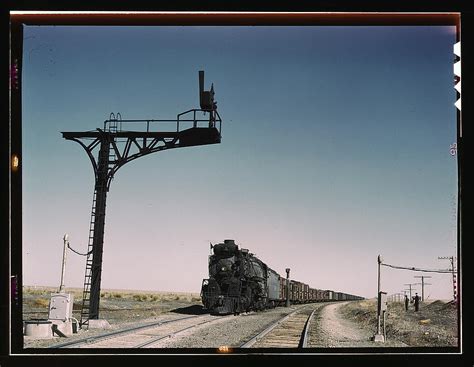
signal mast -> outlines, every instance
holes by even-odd
[[[109,119],[104,121],[103,127],[92,131],[74,132],[62,132],[63,138],[79,143],[84,149],[90,160],[94,171],[95,181],[88,241],[88,245],[84,283],[80,325],[89,327],[89,320],[99,319],[99,309],[103,246],[107,195],[112,180],[118,169],[133,160],[146,155],[168,149],[221,143],[221,135],[222,121],[217,109],[217,104],[214,99],[214,89],[212,84],[209,91],[204,91],[204,71],[199,71],[199,90],[200,108],[188,110],[177,115],[176,119],[166,120],[158,119],[136,119],[132,120],[122,119],[120,114],[115,115],[111,113]],[[163,123],[175,122],[176,128],[172,131],[162,128]],[[201,119],[196,115],[200,112],[209,113],[209,118]]]

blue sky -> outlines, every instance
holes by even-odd
[[[72,247],[85,253],[93,189],[93,171],[85,152],[78,144],[62,138],[61,131],[87,131],[100,127],[111,112],[120,112],[123,119],[173,118],[179,113],[198,106],[198,70],[205,70],[207,89],[213,81],[219,112],[223,119],[222,144],[168,150],[140,158],[119,169],[108,194],[102,280],[102,288],[140,289],[199,292],[202,278],[206,278],[209,243],[231,238],[258,256],[283,276],[290,266],[292,277],[316,288],[331,289],[371,297],[376,295],[377,254],[381,254],[389,264],[447,269],[449,263],[436,257],[456,255],[456,159],[449,154],[450,145],[456,141],[456,119],[453,62],[454,27],[102,27],[26,26],[24,34],[23,103],[23,224],[24,284],[59,285],[63,235],[68,232]],[[382,278],[388,294],[400,291],[418,273],[384,269]],[[67,264],[66,286],[82,287],[85,259],[70,252]],[[432,298],[449,298],[452,292],[450,275],[433,275],[428,291]]]

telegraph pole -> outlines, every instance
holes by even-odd
[[[379,254],[378,256],[378,284],[377,295],[379,294],[381,287],[381,280],[380,267],[383,260],[381,256]]]
[[[377,259],[378,267],[378,273],[377,296],[378,303],[377,312],[377,329],[376,333],[372,339],[376,342],[385,342],[385,315],[386,305],[384,297],[382,297],[381,286],[381,276],[380,272],[383,259],[379,254]],[[384,334],[381,334],[381,317],[382,311],[384,316]]]
[[[424,280],[426,278],[431,278],[431,276],[413,276],[416,278],[421,278],[422,292],[422,302],[424,302],[424,286],[427,285],[432,285],[429,283],[425,283]]]
[[[438,257],[438,259],[449,259],[451,263],[451,269],[453,280],[453,297],[454,301],[457,301],[456,282],[456,275],[454,262],[455,258],[454,256],[449,256],[451,257]]]
[[[411,302],[412,296],[412,285],[414,285],[417,283],[411,283],[407,284],[403,284],[409,286],[409,296]]]
[[[64,282],[65,276],[66,258],[67,254],[68,238],[68,234],[65,234],[63,238],[63,253],[62,268],[60,285],[59,289],[59,293],[63,293],[64,291]]]

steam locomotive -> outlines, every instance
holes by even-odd
[[[239,249],[233,240],[227,239],[222,243],[212,246],[213,254],[209,256],[209,279],[203,279],[201,291],[201,296],[204,307],[212,314],[222,315],[229,314],[239,314],[240,312],[257,311],[284,305],[287,299],[287,291],[291,304],[328,301],[356,300],[363,299],[362,297],[335,291],[310,288],[307,284],[294,280],[287,280],[265,264],[247,249]]]

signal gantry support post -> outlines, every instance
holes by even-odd
[[[200,109],[192,109],[179,114],[176,119],[168,120],[143,119],[135,120],[122,120],[120,114],[112,114],[109,120],[104,121],[103,129],[98,129],[94,131],[74,132],[62,132],[63,138],[77,142],[85,149],[94,169],[95,181],[89,235],[80,324],[89,326],[89,320],[99,318],[100,287],[101,281],[104,233],[105,225],[106,201],[111,182],[118,169],[130,161],[149,154],[167,149],[213,144],[217,144],[221,142],[222,121],[217,111],[217,107],[214,101],[214,92],[212,87],[210,92],[203,91],[203,82],[204,72],[200,71],[199,75],[200,87]],[[176,130],[161,129],[162,123],[176,123]],[[209,113],[209,119],[199,119],[198,113]],[[98,147],[97,160],[94,153]]]

